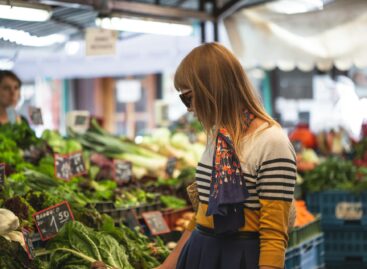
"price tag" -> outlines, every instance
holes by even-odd
[[[119,183],[129,183],[132,179],[132,163],[130,162],[125,161],[121,160],[114,160],[113,162],[113,166],[114,170],[113,171],[114,179]]]
[[[341,202],[336,205],[335,212],[335,214],[337,219],[350,220],[358,220],[362,219],[363,215],[363,206],[362,202]]]
[[[170,230],[160,211],[152,211],[150,212],[146,212],[142,213],[142,217],[143,217],[152,235],[158,235],[168,233],[170,232]]]
[[[34,214],[33,217],[35,220],[36,225],[42,241],[48,240],[56,235],[65,223],[74,220],[73,214],[67,201],[63,202],[45,209]]]
[[[86,169],[85,164],[83,158],[82,152],[76,152],[69,155],[56,154],[54,155],[55,169],[55,175],[56,177],[61,179],[68,180],[74,176],[76,176],[81,175],[86,173]]]
[[[29,231],[25,229],[22,229],[22,233],[24,238],[26,249],[26,251],[28,255],[29,259],[34,259],[35,255],[34,252],[34,248],[33,243],[30,236]]]
[[[66,120],[67,129],[71,129],[74,132],[81,134],[85,133],[88,128],[89,128],[90,116],[90,112],[88,111],[72,111],[67,113]]]
[[[4,163],[0,163],[0,185],[3,185],[5,182],[5,165]]]
[[[85,164],[83,158],[82,152],[78,152],[71,154],[69,157],[71,170],[72,176],[76,176],[81,175],[86,173],[86,169]]]
[[[127,211],[125,218],[125,222],[129,228],[134,229],[136,228],[134,227],[139,227],[140,225],[135,209],[129,209],[131,210]]]
[[[67,155],[55,154],[54,157],[55,171],[55,175],[56,177],[61,179],[68,180],[72,177],[72,173],[69,156]]]
[[[32,124],[37,125],[43,125],[43,120],[41,108],[30,106],[29,109],[29,116],[31,120]]]
[[[175,169],[176,169],[177,162],[177,158],[173,157],[172,157],[168,159],[166,167],[166,172],[169,177],[172,177]]]

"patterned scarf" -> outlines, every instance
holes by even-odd
[[[207,216],[213,216],[214,224],[214,229],[216,233],[232,233],[238,231],[238,229],[244,226],[245,220],[243,210],[245,200],[249,197],[249,193],[246,187],[239,158],[235,152],[232,140],[228,132],[225,128],[221,128],[217,136],[216,141],[215,153],[213,159],[213,170],[212,174],[210,192],[208,209],[206,213]],[[256,117],[247,110],[244,113],[245,133],[252,122]]]

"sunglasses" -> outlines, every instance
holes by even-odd
[[[179,95],[180,98],[184,105],[188,108],[192,107],[191,106],[192,100],[192,96],[191,91],[189,91],[184,93],[183,93]]]

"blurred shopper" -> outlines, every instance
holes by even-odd
[[[11,121],[9,110],[13,114],[12,116],[14,117],[16,122],[26,121],[26,119],[15,114],[15,108],[18,103],[20,99],[20,91],[22,83],[18,76],[14,72],[5,70],[0,70],[0,124],[5,124]]]
[[[198,46],[182,61],[175,74],[175,87],[180,93],[180,98],[190,111],[194,112],[208,134],[208,145],[197,168],[196,180],[199,198],[199,205],[196,216],[187,228],[175,249],[158,269],[255,269],[284,268],[285,253],[288,239],[288,224],[296,177],[296,167],[294,150],[288,138],[279,125],[267,114],[240,63],[233,54],[220,44],[212,43]]]

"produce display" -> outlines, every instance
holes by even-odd
[[[294,225],[294,227],[301,227],[306,225],[315,220],[315,218],[307,209],[305,201],[299,200],[297,201],[295,201],[296,213],[296,217]]]
[[[194,164],[204,146],[200,144],[191,144],[185,135],[167,133],[166,142],[156,143],[158,137],[154,136],[144,139],[144,143],[139,145],[125,138],[120,138],[107,133],[94,122],[89,130],[83,134],[72,134],[66,138],[54,131],[46,130],[41,138],[37,138],[32,130],[24,123],[11,125],[7,124],[0,127],[0,162],[6,165],[6,176],[4,184],[0,186],[0,269],[28,268],[61,268],[90,268],[91,263],[98,260],[103,262],[110,268],[132,268],[145,269],[157,267],[169,253],[160,237],[148,238],[138,226],[135,230],[128,227],[123,218],[111,218],[98,208],[99,204],[108,203],[116,210],[127,210],[157,203],[161,209],[167,208],[176,209],[187,207],[187,201],[183,191],[187,185],[194,180],[195,173]],[[38,242],[35,259],[29,259],[21,229],[26,228],[33,235],[37,234],[34,214],[67,200],[75,220],[64,224],[55,237],[43,242]],[[77,151],[82,153],[85,172],[81,175],[73,176],[68,180],[57,178],[54,153],[63,156],[73,156]],[[114,160],[123,160],[132,164],[132,179],[124,184],[115,180],[113,172]],[[167,162],[172,156],[176,158],[177,163],[172,176],[167,173]],[[192,149],[185,152],[183,146]]]
[[[339,157],[330,157],[324,161],[313,170],[306,172],[303,178],[304,178],[303,186],[307,191],[314,192],[333,189],[355,191],[361,191],[367,189],[367,169],[364,167],[358,167],[354,165],[353,161],[343,159]]]

